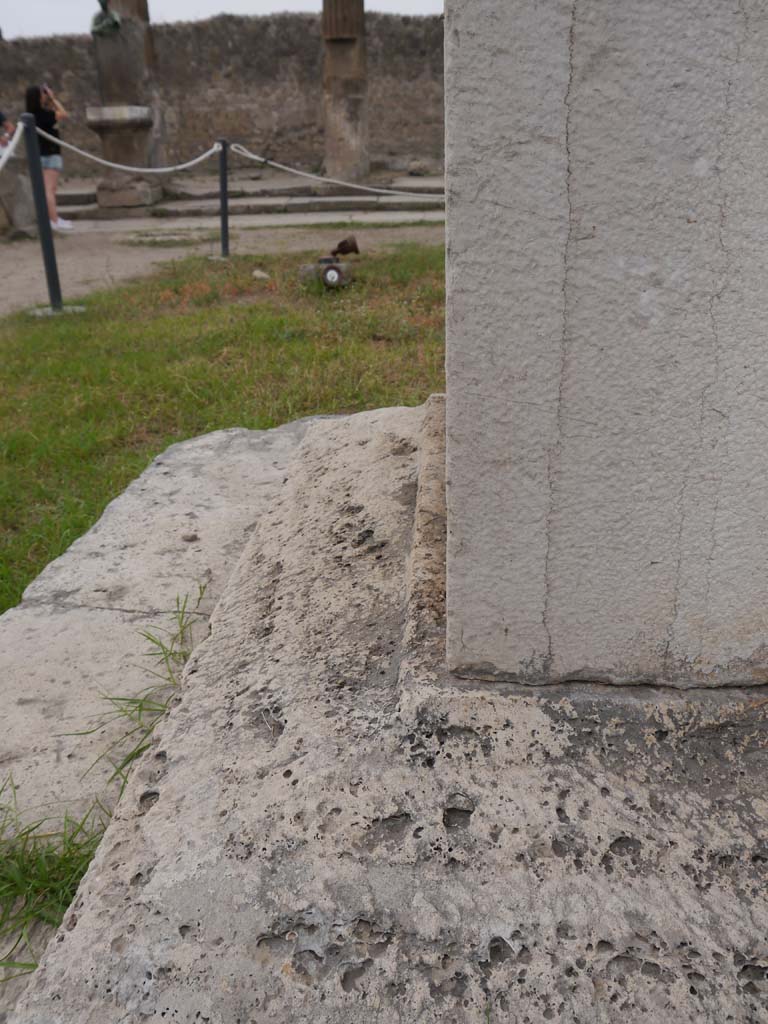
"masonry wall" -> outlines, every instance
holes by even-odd
[[[322,44],[319,15],[285,14],[266,17],[221,16],[204,21],[154,26],[159,94],[164,100],[168,158],[174,163],[193,157],[217,137],[225,136],[278,159],[307,169],[320,170],[323,154],[322,91]],[[415,160],[439,169],[443,156],[443,26],[441,17],[416,18],[368,13],[367,17],[371,150],[374,167],[405,168]],[[0,109],[17,116],[22,109],[26,85],[46,80],[56,89],[72,116],[63,137],[79,146],[97,151],[98,139],[85,125],[85,107],[99,102],[91,39],[87,34],[0,42]],[[68,173],[92,173],[92,166],[74,157],[67,157]]]

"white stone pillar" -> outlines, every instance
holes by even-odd
[[[583,679],[699,686],[768,682],[768,6],[759,0],[447,0],[448,352],[448,662],[457,673],[533,683]]]

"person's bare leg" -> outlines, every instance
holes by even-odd
[[[50,221],[55,224],[58,219],[58,215],[56,199],[56,195],[59,171],[55,169],[51,169],[43,168],[43,174],[48,211]]]

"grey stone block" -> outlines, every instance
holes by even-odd
[[[125,208],[151,206],[158,202],[162,196],[162,186],[156,181],[150,181],[140,178],[118,175],[100,180],[97,187],[97,202],[100,208]]]
[[[0,175],[0,215],[4,222],[4,229],[0,227],[0,234],[3,230],[12,237],[36,237],[37,233],[35,210],[30,181],[24,169],[24,163],[19,159],[17,153],[17,158],[12,159]]]

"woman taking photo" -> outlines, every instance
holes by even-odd
[[[58,213],[56,199],[59,175],[63,167],[61,148],[58,144],[38,135],[49,218],[53,229],[57,231],[68,231],[72,229],[72,223],[61,218]],[[34,115],[37,127],[54,137],[59,138],[58,124],[68,116],[48,85],[29,87],[26,92],[26,111]]]

